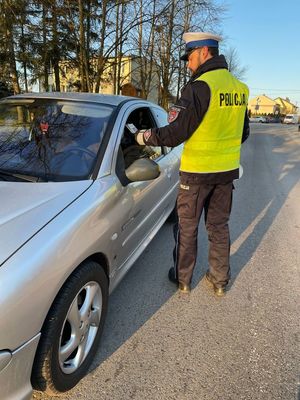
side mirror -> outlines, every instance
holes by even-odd
[[[159,165],[152,160],[145,158],[142,159],[139,159],[135,161],[126,169],[125,173],[128,179],[133,182],[136,181],[144,181],[156,179],[160,174]]]

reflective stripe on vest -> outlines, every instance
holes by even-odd
[[[206,173],[228,171],[239,168],[241,141],[243,130],[245,113],[247,105],[249,91],[247,86],[238,80],[226,69],[218,69],[220,70],[209,71],[195,80],[206,82],[210,88],[211,96],[209,107],[201,123],[189,139],[185,142],[181,160],[180,170],[185,172]]]

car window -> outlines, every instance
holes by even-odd
[[[46,180],[63,181],[85,179],[89,176],[95,164],[98,151],[101,145],[108,123],[115,107],[79,102],[63,101],[44,99],[34,99],[29,101],[21,100],[0,102],[0,169],[9,172],[34,176]]]
[[[163,127],[169,124],[168,119],[168,114],[165,110],[161,108],[155,107],[156,108],[152,108],[152,111],[156,118],[156,119],[158,122],[159,127]],[[172,149],[171,147],[164,146],[163,148],[164,154],[165,154],[169,153]]]
[[[159,127],[162,127],[168,125],[168,115],[166,111],[160,108],[154,107],[152,110],[158,122]]]
[[[153,160],[157,160],[159,158],[163,155],[163,150],[161,146],[141,146],[136,143],[135,139],[133,134],[128,127],[133,124],[138,130],[150,129],[157,126],[149,108],[145,107],[133,110],[127,118],[123,133],[121,140],[121,148],[124,158],[125,165],[125,169],[129,167],[136,159],[141,158],[148,158]]]
[[[139,146],[135,140],[134,133],[132,130],[134,127],[138,130],[145,129],[150,129],[157,126],[149,107],[142,107],[132,111],[126,120],[117,154],[116,173],[121,183],[125,185],[130,182],[126,176],[125,170],[136,160],[142,158],[148,158],[157,161],[164,155],[163,148],[159,146]]]

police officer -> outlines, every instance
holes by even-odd
[[[205,276],[207,284],[212,287],[216,296],[223,296],[230,277],[229,255],[230,251],[230,240],[228,224],[231,210],[233,181],[239,177],[239,168],[241,143],[245,141],[249,134],[249,123],[246,110],[248,98],[248,89],[246,85],[235,78],[228,70],[228,66],[223,55],[219,55],[218,45],[221,38],[215,34],[200,32],[190,32],[183,35],[186,45],[185,54],[180,58],[187,62],[187,66],[193,75],[182,91],[181,97],[169,112],[169,125],[136,133],[136,141],[141,145],[165,146],[174,147],[184,142],[180,168],[180,186],[177,201],[178,222],[175,232],[174,266],[169,270],[169,279],[177,284],[181,292],[190,293],[190,285],[197,255],[197,237],[199,221],[203,210],[209,241],[209,268]]]

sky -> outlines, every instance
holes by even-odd
[[[300,0],[288,0],[284,2],[279,0],[226,0],[227,10],[223,24],[223,34],[226,39],[226,46],[236,48],[241,66],[247,67],[244,80],[250,89],[250,98],[264,94],[274,99],[278,97],[289,97],[292,103],[300,107]]]

